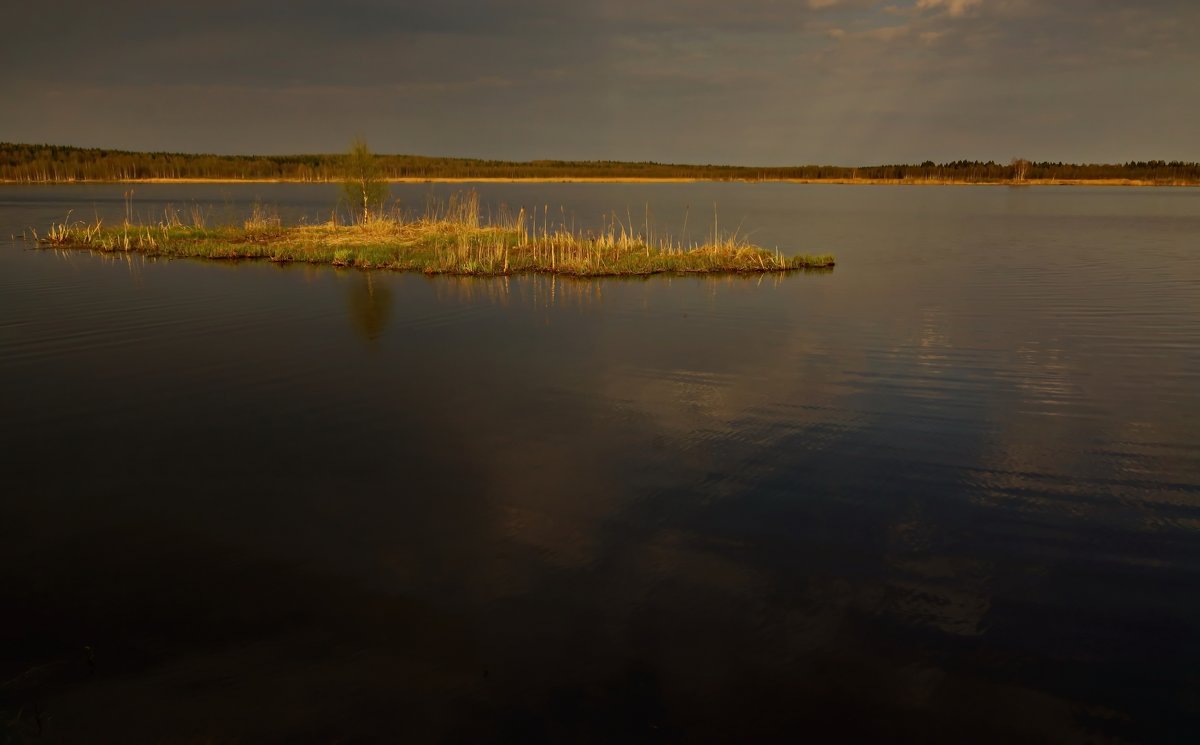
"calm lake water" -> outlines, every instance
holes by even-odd
[[[473,280],[260,263],[165,261],[32,249],[18,236],[57,220],[204,208],[212,222],[245,215],[257,199],[291,221],[328,219],[334,186],[181,186],[122,185],[0,189],[0,742],[858,742],[1197,742],[1200,699],[1200,191],[1181,189],[815,186],[768,184],[478,186],[487,209],[527,206],[585,230],[611,215],[693,235],[738,226],[764,247],[838,255],[834,272],[780,277],[569,281],[535,276]],[[415,184],[391,190],[410,209],[456,188]]]

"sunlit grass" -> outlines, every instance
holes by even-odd
[[[481,218],[477,194],[453,196],[448,202],[430,205],[422,216],[411,220],[394,214],[351,224],[332,221],[315,225],[284,226],[276,214],[258,204],[243,224],[209,227],[202,211],[192,209],[187,222],[172,209],[155,225],[134,224],[128,219],[117,225],[66,220],[52,226],[45,235],[34,234],[40,245],[112,252],[138,252],[153,256],[222,259],[260,258],[278,262],[304,262],[349,267],[421,271],[429,274],[494,275],[535,272],[582,276],[654,274],[664,272],[687,273],[775,272],[834,266],[834,257],[828,254],[789,256],[753,245],[736,234],[724,235],[715,230],[703,243],[690,244],[653,236],[648,225],[643,233],[614,216],[596,233],[578,233],[561,223],[555,228],[546,213],[537,216],[523,210],[488,221]]]

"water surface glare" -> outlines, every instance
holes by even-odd
[[[0,742],[752,742],[834,738],[843,742],[1195,742],[1200,710],[1200,191],[1185,189],[805,186],[781,184],[479,185],[487,209],[526,207],[585,231],[612,217],[700,239],[714,222],[789,253],[836,253],[833,273],[576,281],[546,277],[467,279],[248,262],[175,261],[30,248],[19,236],[64,218],[121,220],[128,185],[0,188],[0,641]],[[213,222],[243,216],[257,199],[290,221],[327,219],[337,194],[330,185],[135,185],[130,209],[146,221],[199,204]],[[459,187],[406,184],[391,191],[410,211]]]

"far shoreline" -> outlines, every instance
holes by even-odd
[[[766,183],[893,186],[1000,186],[1015,187],[1038,186],[1111,186],[1184,188],[1200,186],[1197,182],[1167,182],[1127,179],[1028,179],[1021,181],[980,181],[937,179],[770,179],[713,179],[678,177],[407,177],[383,179],[388,183],[403,184],[437,183],[462,184],[574,183],[615,184],[722,183]],[[334,180],[201,178],[146,178],[142,179],[82,179],[39,181],[0,179],[0,185],[21,185],[32,186],[110,184],[337,184]]]

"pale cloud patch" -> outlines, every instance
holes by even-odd
[[[982,0],[918,0],[915,7],[919,10],[923,11],[944,9],[947,14],[952,17],[962,17],[982,5]]]
[[[903,37],[908,35],[911,29],[907,26],[901,25],[875,28],[861,33],[859,37],[875,41],[889,42]]]

